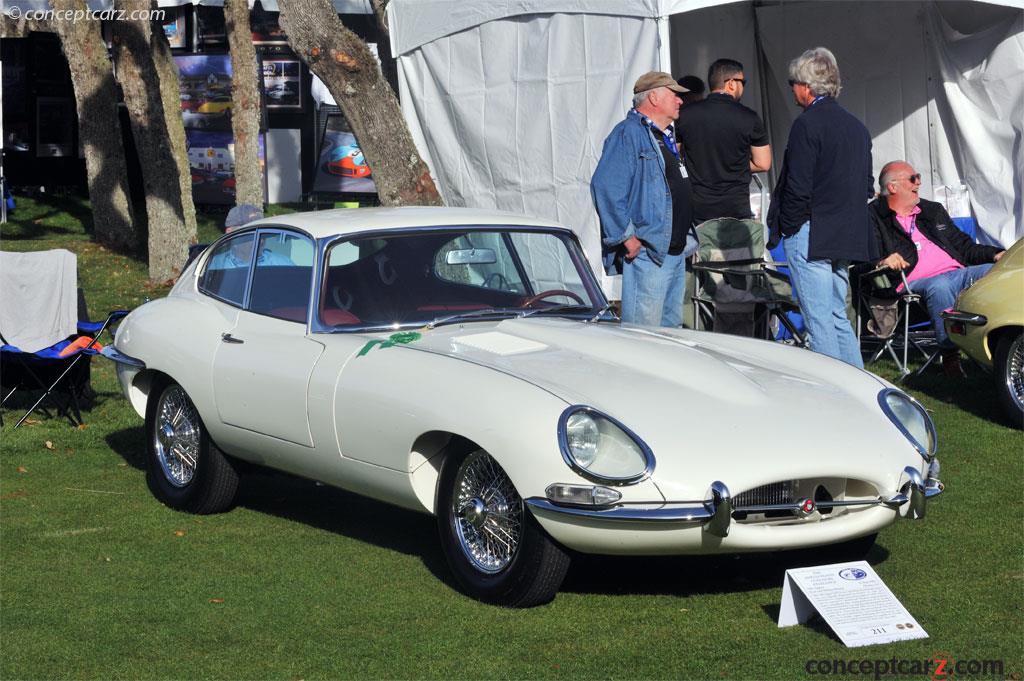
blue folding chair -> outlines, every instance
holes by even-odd
[[[4,392],[0,405],[0,410],[19,390],[44,391],[13,427],[21,426],[33,412],[38,411],[50,418],[47,402],[55,409],[58,415],[67,418],[73,427],[83,424],[80,401],[89,385],[89,360],[100,351],[95,347],[104,331],[109,330],[129,313],[126,309],[111,312],[103,322],[78,321],[78,333],[53,345],[34,352],[26,352],[8,343],[0,332],[0,361]],[[80,338],[89,338],[88,342],[61,356],[63,352]],[[0,413],[0,427],[4,424]]]

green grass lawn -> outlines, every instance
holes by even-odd
[[[98,394],[80,430],[56,420],[35,419],[18,430],[10,429],[17,413],[6,410],[0,464],[0,678],[185,679],[457,678],[462,679],[550,678],[769,679],[816,678],[804,669],[808,659],[1002,659],[1005,678],[1019,679],[1024,667],[1024,592],[1022,498],[1024,435],[1003,425],[989,379],[975,367],[967,381],[955,384],[936,374],[910,380],[907,387],[934,413],[947,492],[929,507],[925,521],[898,523],[882,533],[868,560],[929,634],[929,639],[849,650],[821,625],[777,629],[783,564],[765,557],[656,559],[579,557],[554,603],[524,612],[481,605],[457,592],[444,564],[432,518],[272,472],[246,474],[238,507],[225,515],[198,517],[172,511],[151,497],[143,474],[143,423],[119,393],[112,364],[101,358],[93,361],[92,384]],[[88,240],[88,204],[71,198],[42,203],[20,198],[14,221],[0,231],[4,250],[70,249],[79,256],[79,277],[94,316],[166,293],[145,283],[145,262],[115,255]],[[217,236],[216,219],[206,218],[201,227],[201,241]],[[878,371],[891,378],[893,367],[882,363]]]

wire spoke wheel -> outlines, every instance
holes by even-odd
[[[153,446],[162,471],[167,481],[175,487],[185,487],[192,481],[196,473],[201,449],[201,423],[198,413],[185,392],[180,386],[174,385],[163,392],[156,407],[156,426],[153,433]]]
[[[465,457],[456,473],[452,501],[451,522],[461,550],[476,569],[487,574],[494,574],[506,569],[514,559],[522,541],[524,513],[523,503],[511,481],[497,463],[485,451],[476,451]]]
[[[1008,394],[1019,410],[1024,411],[1024,336],[1018,336],[1009,347],[1004,378]]]

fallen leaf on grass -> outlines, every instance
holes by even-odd
[[[224,599],[222,598],[211,598],[208,602],[215,604],[219,604],[224,603]]]
[[[26,496],[26,492],[23,490],[16,490],[16,491],[0,496],[0,500],[7,500]]]
[[[24,421],[23,425],[34,426],[38,425],[42,422],[41,421],[36,419],[30,418],[29,418]]]
[[[46,440],[45,445],[46,449],[50,450],[54,450],[56,448],[55,447],[52,441]]]
[[[78,430],[85,430],[88,428],[88,424],[86,424],[82,423],[84,424],[79,424],[77,427]]]
[[[128,464],[123,462],[118,464],[118,467],[127,467]]]
[[[17,472],[20,473],[27,473],[28,471],[25,467],[21,466],[18,466],[17,468]]]
[[[186,532],[183,530],[176,530],[173,534],[177,537],[182,537],[186,535]]]

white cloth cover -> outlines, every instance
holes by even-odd
[[[970,34],[960,33],[949,25],[943,15],[946,6],[934,4],[927,13],[927,32],[934,38],[928,42],[928,53],[936,91],[931,102],[944,133],[939,139],[947,144],[948,152],[937,156],[938,176],[944,180],[959,177],[969,189],[972,209],[981,228],[979,238],[1008,247],[1024,234],[1024,206],[1021,201],[1024,188],[1024,66],[1024,11]]]
[[[400,57],[399,81],[403,110],[418,148],[428,160],[447,205],[504,209],[555,220],[576,230],[594,270],[600,272],[600,230],[590,191],[590,181],[608,131],[629,109],[633,83],[657,60],[657,25],[653,19],[577,14],[518,16],[490,22],[432,42]]]
[[[0,251],[0,331],[8,343],[26,352],[35,352],[48,347],[75,333],[77,329],[77,260],[75,254],[63,249],[22,253]]]

